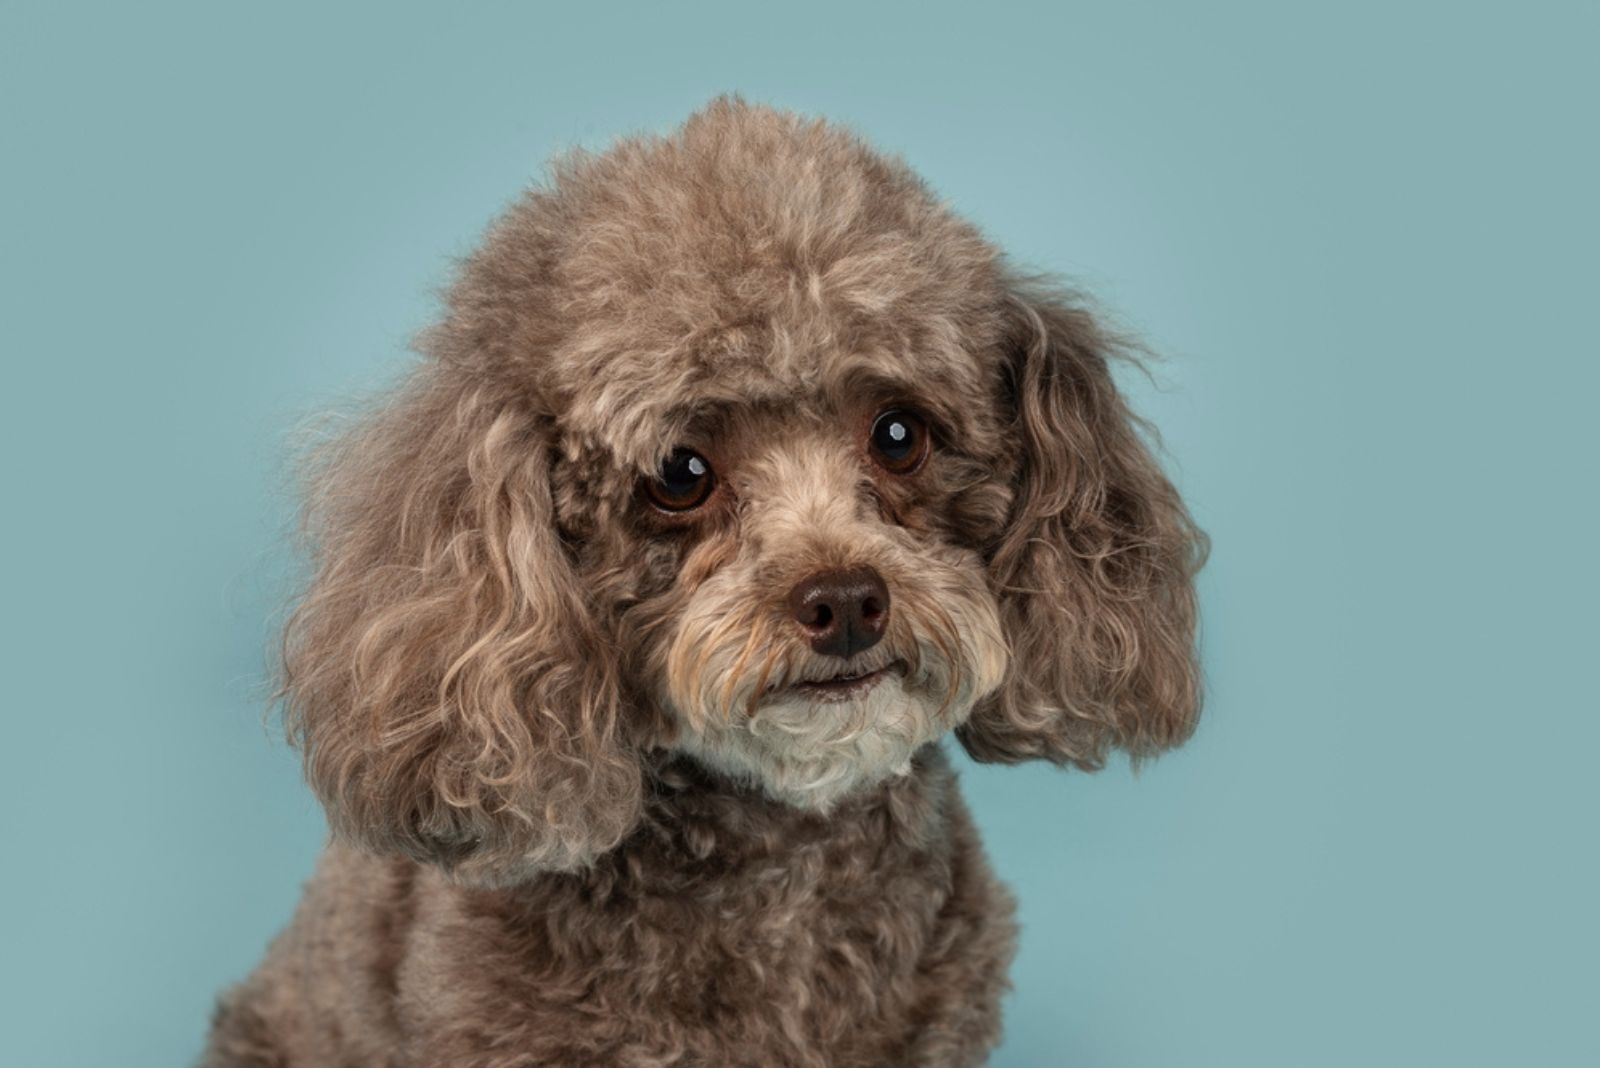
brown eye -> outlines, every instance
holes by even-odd
[[[682,512],[694,509],[706,501],[714,487],[714,476],[709,462],[699,454],[685,448],[677,448],[663,463],[656,477],[645,482],[645,492],[655,506],[669,512]]]
[[[870,448],[874,458],[885,469],[896,474],[909,474],[918,469],[927,455],[929,447],[929,434],[921,418],[905,410],[890,410],[879,415],[873,424],[870,435]]]

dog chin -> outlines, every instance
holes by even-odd
[[[720,719],[683,732],[677,747],[714,770],[762,789],[769,797],[795,807],[825,813],[845,797],[857,791],[909,773],[913,754],[965,719],[967,709],[941,708],[941,701],[908,686],[903,674],[887,672],[867,685],[845,692],[818,692],[802,687],[786,687],[765,697],[751,715]]]

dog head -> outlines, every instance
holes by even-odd
[[[1110,363],[1122,349],[1074,298],[1017,275],[976,229],[951,214],[903,164],[876,154],[838,127],[722,99],[667,138],[629,139],[600,155],[572,154],[495,224],[450,291],[444,320],[423,338],[428,358],[368,419],[319,454],[306,513],[317,574],[286,632],[286,719],[336,833],[371,848],[439,862],[470,882],[512,882],[540,869],[578,867],[617,844],[640,815],[649,753],[678,752],[789,804],[825,813],[841,798],[904,771],[916,750],[953,729],[975,759],[1101,765],[1112,747],[1147,755],[1184,739],[1199,708],[1192,581],[1205,545],[1113,384]]]

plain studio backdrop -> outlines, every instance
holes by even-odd
[[[960,766],[995,867],[1020,897],[1023,933],[997,1066],[1571,1065],[1600,1063],[1597,919],[1596,473],[1597,7],[1583,4],[800,4],[532,5],[31,5],[0,7],[0,343],[4,433],[1,1061],[10,1066],[177,1065],[197,1056],[215,991],[248,972],[290,912],[324,838],[324,822],[267,712],[269,655],[294,578],[289,460],[300,428],[396,376],[458,258],[558,149],[671,126],[722,91],[844,121],[911,164],[1021,263],[1066,274],[1165,357],[1152,382],[1126,377],[1134,403],[1162,429],[1170,469],[1216,546],[1201,583],[1208,707],[1192,744],[1134,774]]]

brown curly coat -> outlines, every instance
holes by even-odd
[[[723,98],[667,138],[631,138],[598,155],[573,153],[497,222],[452,289],[445,320],[423,339],[428,359],[357,428],[325,449],[313,474],[307,523],[318,573],[285,635],[286,720],[335,835],[294,920],[257,972],[221,1000],[206,1065],[794,1066],[974,1065],[995,1045],[1014,932],[1009,897],[991,874],[937,739],[952,730],[977,760],[1101,766],[1112,747],[1146,756],[1187,737],[1199,707],[1192,580],[1205,546],[1114,386],[1109,362],[1124,350],[1071,295],[1019,274],[907,170],[837,127]],[[780,606],[797,576],[849,563],[881,571],[896,605],[878,660],[901,674],[844,709],[806,704],[792,686],[824,676]],[[691,442],[717,468],[717,491],[696,514],[665,516],[636,492],[673,448]],[[935,451],[913,476],[888,475],[862,451],[861,428],[887,405],[921,413]]]

